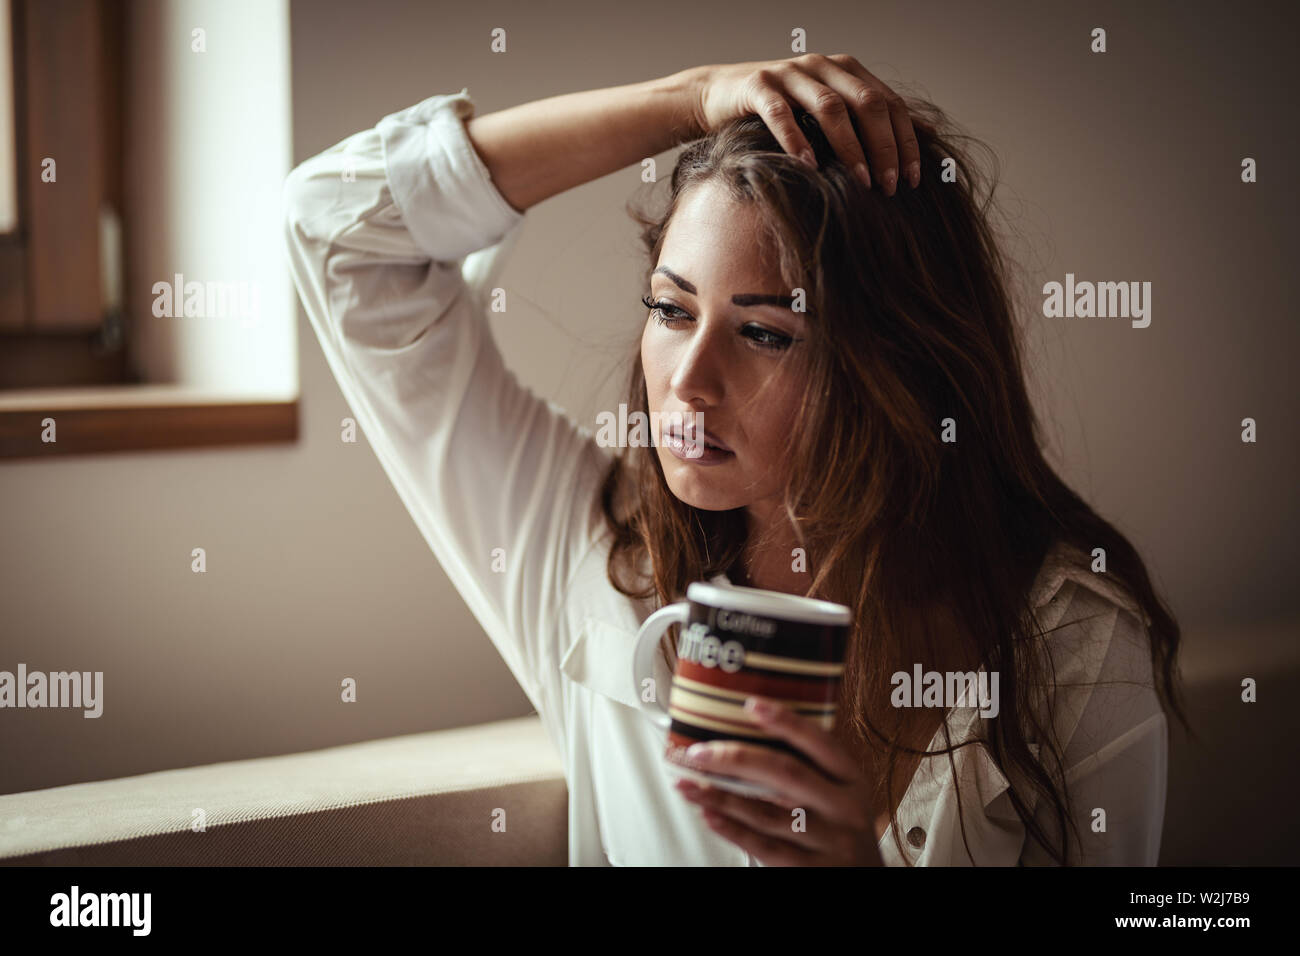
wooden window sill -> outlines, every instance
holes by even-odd
[[[30,458],[125,451],[296,442],[298,437],[298,398],[235,394],[175,385],[124,385],[95,387],[0,390],[0,458]],[[56,442],[43,441],[46,418],[54,418]]]

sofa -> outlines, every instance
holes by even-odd
[[[0,865],[107,866],[206,866],[567,865],[567,791],[560,763],[536,715],[470,727],[407,735],[307,752],[197,766],[0,796]]]

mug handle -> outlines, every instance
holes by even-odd
[[[668,605],[654,612],[644,621],[639,630],[634,648],[633,661],[633,693],[642,711],[651,721],[664,730],[668,730],[671,722],[664,694],[656,687],[655,701],[647,701],[642,698],[642,681],[647,677],[653,679],[655,654],[663,634],[672,623],[686,624],[689,616],[690,602],[683,601]]]

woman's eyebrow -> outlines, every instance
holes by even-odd
[[[792,307],[794,300],[792,296],[768,294],[737,294],[732,297],[732,303],[739,306],[774,305],[788,308]],[[665,266],[659,266],[651,274],[664,274],[684,291],[693,295],[697,294],[697,288],[690,282],[686,280]]]

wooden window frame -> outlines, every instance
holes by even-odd
[[[104,309],[99,210],[104,204],[123,215],[122,141],[126,108],[124,0],[11,0],[17,185],[17,229],[0,237],[0,458],[290,441],[298,438],[298,400],[258,400],[145,382],[129,365],[125,340],[131,329],[129,318]],[[39,188],[43,160],[48,155],[57,159],[57,188]],[[48,441],[48,418],[57,422],[56,441]]]

